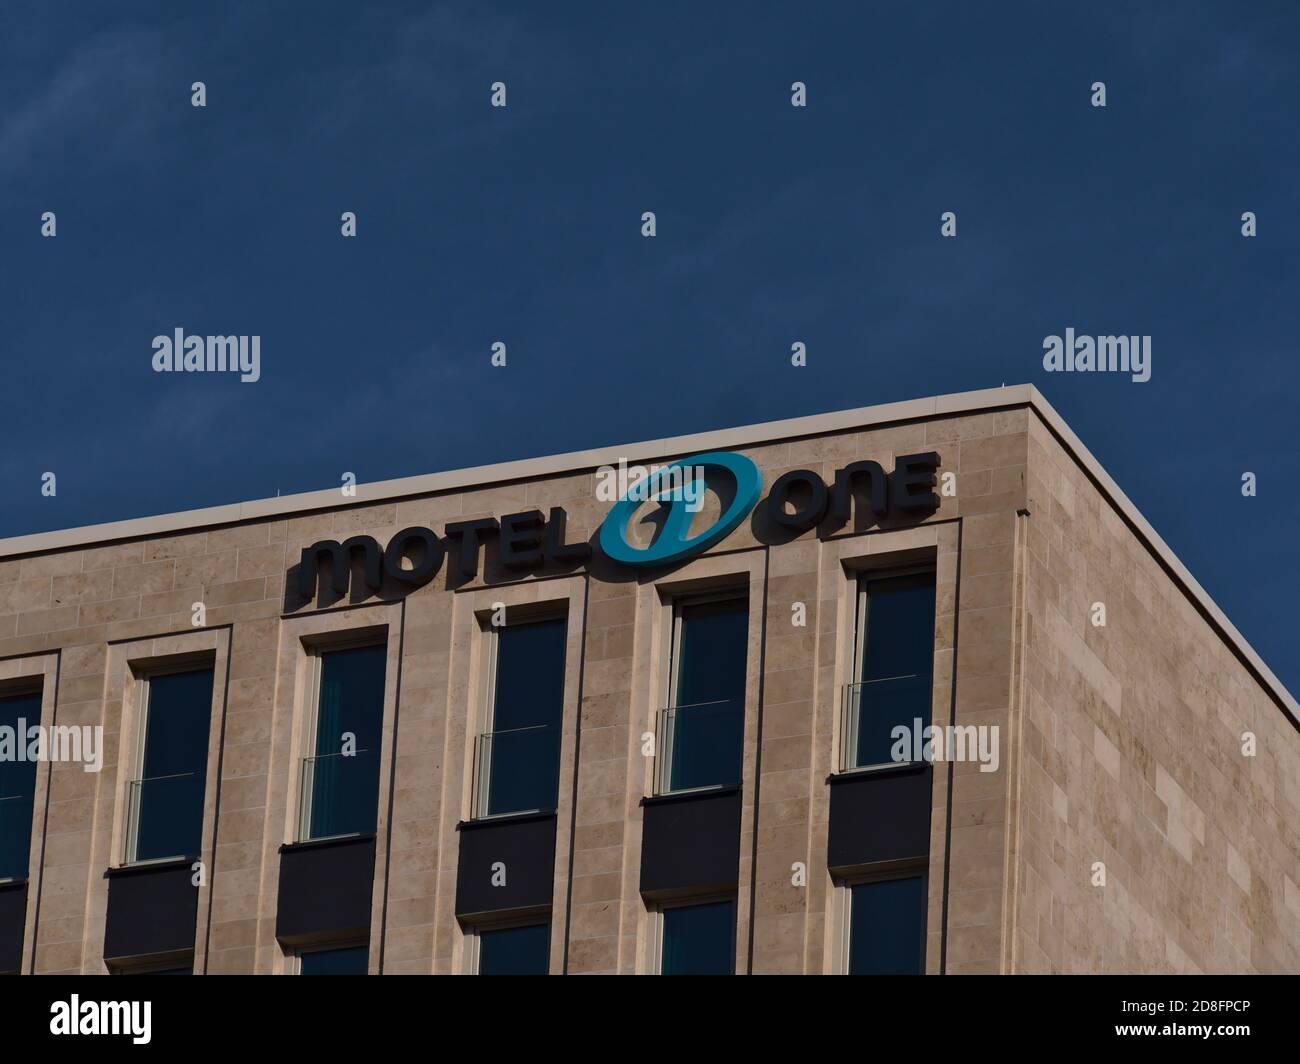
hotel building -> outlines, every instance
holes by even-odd
[[[868,973],[1300,972],[1300,707],[1039,393],[1024,385],[916,401],[267,500],[0,541],[0,972],[113,974]],[[613,476],[628,466],[663,467],[641,493]]]

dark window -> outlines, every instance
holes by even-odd
[[[665,975],[733,975],[735,946],[734,939],[735,913],[734,901],[728,901],[669,908],[662,911],[662,940],[661,973]]]
[[[0,758],[0,881],[10,879],[21,880],[28,876],[37,762],[28,758],[28,730],[41,724],[41,694],[37,692],[0,698],[0,728],[6,729],[3,734],[13,735],[13,749]]]
[[[204,669],[152,676],[147,680],[140,778],[132,782],[130,800],[132,838],[128,859],[142,861],[174,857],[197,856],[200,852],[214,671]]]
[[[741,774],[748,634],[748,601],[744,598],[678,604],[676,617],[673,706],[664,712],[668,747],[668,774],[659,789],[673,791],[740,783]]]
[[[849,888],[849,945],[849,974],[922,974],[924,969],[924,934],[926,901],[924,876],[918,876],[858,884]]]
[[[892,751],[898,740],[890,734],[897,725],[905,725],[911,735],[918,719],[922,730],[930,724],[933,671],[935,607],[935,580],[933,572],[863,580],[859,600],[859,681],[849,687],[846,716],[849,729],[846,753],[850,755],[846,768],[884,764],[894,762]],[[910,751],[904,760],[913,760]]]
[[[367,975],[369,945],[359,945],[350,947],[309,952],[300,955],[300,975]]]
[[[564,618],[502,626],[489,635],[495,644],[491,731],[480,738],[479,777],[487,792],[480,795],[479,816],[538,810],[554,810],[557,804],[560,743],[563,710],[566,622]]]
[[[478,933],[478,975],[547,975],[549,970],[549,924],[534,925],[482,931]]]
[[[303,779],[306,840],[374,832],[377,823],[380,750],[387,648],[383,644],[321,653],[319,662],[318,699],[314,757],[307,759]]]

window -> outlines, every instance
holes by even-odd
[[[923,974],[925,954],[926,876],[922,873],[899,878],[879,879],[849,884],[843,887],[844,921],[847,937],[847,962],[843,970],[850,974],[876,975]]]
[[[213,687],[212,668],[192,669],[153,674],[142,682],[135,778],[129,783],[126,863],[196,856],[200,854]]]
[[[854,681],[846,687],[843,718],[842,767],[846,770],[897,764],[893,751],[898,741],[891,733],[897,725],[907,726],[909,737],[915,728],[929,727],[932,695],[935,609],[935,580],[933,571],[859,578]],[[913,761],[914,742],[908,741],[903,762]]]
[[[488,719],[489,729],[478,740],[475,817],[484,817],[557,808],[560,742],[563,712],[566,618],[558,618],[493,627],[485,631]]]
[[[37,763],[26,756],[28,745],[28,730],[41,724],[41,692],[0,697],[0,727],[13,737],[13,752],[0,757],[0,882],[23,880],[28,876]],[[20,748],[23,753],[22,759],[17,759]]]
[[[660,713],[659,730],[661,754],[657,791],[663,793],[739,784],[741,777],[748,635],[748,599],[734,596],[681,601],[674,605],[673,636],[669,683],[672,704]]]
[[[379,757],[385,685],[386,645],[378,644],[319,652],[315,658],[315,710],[312,735],[308,746],[315,754],[304,759],[299,836],[302,841],[374,832],[378,821]]]
[[[369,948],[367,944],[311,951],[299,954],[299,975],[368,975],[368,958]]]
[[[735,943],[735,900],[726,900],[662,908],[658,915],[659,941],[659,973],[666,975],[729,975],[734,973]]]
[[[477,975],[546,975],[549,971],[550,927],[548,923],[478,930],[476,934]]]

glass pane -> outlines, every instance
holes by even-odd
[[[922,974],[924,966],[924,919],[926,902],[923,876],[855,885],[850,890],[850,945],[849,974],[859,975]]]
[[[28,874],[37,762],[29,759],[29,729],[40,726],[41,694],[36,693],[0,698],[0,734],[12,736],[12,749],[4,751],[0,759],[0,880],[25,878]]]
[[[300,975],[366,975],[368,963],[368,945],[359,946],[305,953],[300,956]]]
[[[505,626],[498,630],[492,732],[484,738],[488,770],[488,815],[522,811],[555,809],[557,801],[560,739],[563,708],[566,620],[559,618],[545,621]]]
[[[906,725],[911,733],[918,718],[922,729],[930,724],[933,677],[935,582],[933,573],[867,581],[866,638],[858,687],[849,705],[860,709],[855,767],[893,762],[891,751],[897,741],[890,734],[896,725]]]
[[[733,973],[734,959],[734,902],[724,902],[666,909],[662,912],[663,936],[661,972],[666,975],[729,975]]]
[[[386,653],[384,644],[321,654],[319,703],[315,750],[317,757],[305,769],[310,798],[310,838],[323,838],[346,834],[374,832],[377,821],[379,774],[379,751],[382,724]],[[344,751],[344,736],[350,733],[355,738]]]
[[[540,925],[502,929],[480,932],[478,936],[479,957],[478,968],[479,975],[547,975],[549,968],[549,924]]]
[[[197,856],[200,852],[213,680],[211,668],[149,678],[145,729],[145,744],[141,779],[133,781],[131,797],[136,826],[134,860],[142,861],[171,857]]]
[[[303,772],[305,802],[310,811],[308,839],[318,839],[374,832],[377,822],[378,776],[378,753],[374,750],[359,750],[353,753],[335,753],[305,760]]]
[[[685,604],[679,610],[677,680],[672,727],[669,790],[740,783],[743,745],[743,727],[748,631],[748,600],[741,598],[725,601]]]

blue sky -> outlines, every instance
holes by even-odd
[[[1039,387],[1268,662],[1296,690],[1297,473],[1300,193],[1295,107],[1300,98],[1300,6],[1290,2],[765,4],[338,4],[51,4],[9,0],[0,11],[0,349],[6,373],[0,456],[0,536],[335,486],[346,469],[367,481],[990,386],[1031,381]],[[151,338],[175,330],[262,336],[262,381],[151,372]],[[1153,379],[1044,373],[1041,341],[1071,326],[1086,334],[1151,334]],[[958,238],[939,238],[941,212],[958,214]],[[508,108],[489,107],[489,85],[507,83]],[[358,214],[358,238],[339,236],[342,211]],[[789,366],[792,341],[808,344],[808,368]],[[508,369],[487,362],[495,340],[508,343]],[[191,82],[206,82],[208,107],[190,107]],[[808,107],[789,106],[794,80],[808,84]],[[40,215],[57,212],[58,237],[41,238]],[[1242,238],[1240,215],[1255,211],[1260,235]],[[1258,497],[1240,496],[1242,472],[1257,473]],[[657,212],[658,236],[640,237],[644,210]],[[58,496],[40,496],[42,472],[57,472]],[[1107,83],[1107,108],[1089,105],[1096,80]]]

